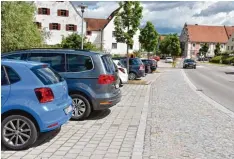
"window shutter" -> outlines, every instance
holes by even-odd
[[[69,17],[69,12],[70,11],[66,10],[66,16]]]
[[[77,31],[77,25],[74,25],[74,31]]]
[[[67,24],[66,27],[66,31],[70,30],[69,29],[69,24]]]
[[[57,10],[57,15],[60,16],[61,16],[61,10]]]
[[[62,29],[61,28],[61,26],[62,25],[58,24],[58,30]]]
[[[47,15],[50,15],[50,10],[51,9],[47,8]]]
[[[49,24],[49,29],[52,30],[52,23]]]
[[[38,14],[42,14],[42,8],[38,8]]]

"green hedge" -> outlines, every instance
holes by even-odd
[[[215,63],[229,64],[234,63],[234,56],[217,56],[213,57],[211,60],[210,58],[210,62]]]

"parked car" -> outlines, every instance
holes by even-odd
[[[145,69],[144,65],[140,59],[138,58],[129,58],[129,80],[134,80],[138,78],[144,77],[145,75]],[[127,58],[119,58],[120,63],[124,65],[124,67],[127,67]]]
[[[107,109],[112,106],[116,105],[121,99],[121,92],[119,88],[119,82],[118,71],[113,62],[109,54],[103,54],[92,52],[80,50],[66,49],[32,49],[30,50],[22,50],[4,54],[1,58],[11,58],[32,61],[38,61],[50,64],[52,68],[58,72],[67,81],[69,94],[72,97],[75,107],[72,119],[78,120],[87,118],[93,110],[100,110]]]
[[[166,57],[165,59],[165,63],[172,63],[173,61],[172,57]]]
[[[8,148],[16,150],[24,149],[30,147],[37,139],[39,133],[53,130],[60,127],[61,125],[65,123],[71,118],[73,109],[72,100],[68,94],[67,82],[58,74],[46,64],[44,64],[33,62],[29,62],[14,60],[2,60],[1,67],[1,116],[2,120],[1,127],[1,139],[3,144]]]
[[[116,65],[118,69],[120,79],[120,83],[121,85],[128,82],[128,76],[127,69],[121,64],[119,60],[113,60],[113,61]]]
[[[160,61],[160,57],[158,56],[154,56],[156,57],[151,58],[157,61]]]
[[[145,69],[146,73],[151,73],[157,69],[157,61],[153,59],[141,59],[147,69]]]
[[[183,68],[192,68],[196,69],[196,62],[194,60],[190,59],[185,59],[183,63]]]

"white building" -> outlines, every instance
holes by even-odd
[[[119,10],[117,9],[110,15],[108,19],[99,19],[89,18],[85,18],[87,29],[86,37],[89,42],[93,43],[98,47],[102,48],[106,53],[117,54],[125,55],[127,50],[127,45],[124,43],[117,43],[114,34],[114,30],[115,32],[114,25],[115,13]],[[139,40],[140,31],[138,30],[136,34],[135,34],[133,38],[134,42],[133,46],[130,47],[129,52],[130,53],[134,52],[132,51],[137,51],[140,49],[140,45]]]
[[[37,13],[35,15],[35,21],[40,29],[42,29],[46,31],[49,35],[50,36],[46,39],[45,43],[50,45],[59,44],[61,43],[63,35],[65,37],[73,33],[81,34],[82,24],[82,19],[80,14],[72,3],[68,1],[35,1],[34,3],[37,9]],[[84,34],[86,31],[86,24],[84,21]]]
[[[199,50],[204,43],[208,43],[209,48],[208,52],[206,56],[209,57],[213,57],[216,44],[219,43],[220,45],[221,52],[227,51],[226,50],[226,44],[231,35],[234,31],[234,27],[232,26],[213,26],[199,25],[197,24],[193,25],[189,25],[185,24],[180,36],[180,41],[182,46],[183,54],[186,58],[196,58],[198,53],[199,53]]]
[[[228,46],[225,48],[227,48],[227,52],[234,52],[234,31],[232,35],[229,39],[229,40],[226,45]]]

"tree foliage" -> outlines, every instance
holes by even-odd
[[[220,44],[218,42],[215,46],[215,48],[214,52],[215,56],[219,55],[221,52]]]
[[[65,37],[62,38],[61,47],[64,48],[79,49],[81,48],[81,44],[82,40],[81,36],[75,33],[71,34],[69,36]],[[85,38],[84,41],[84,50],[98,51],[101,49],[99,49],[94,45],[90,42],[87,42]]]
[[[127,45],[127,58],[129,58],[128,54],[128,50],[130,45],[133,45],[133,37],[136,33],[140,24],[140,21],[142,17],[142,13],[143,7],[141,6],[139,1],[125,1],[123,2],[119,2],[119,10],[114,20],[115,30],[115,34],[116,40],[117,42],[126,43]],[[127,60],[127,70],[129,67],[129,60]]]
[[[207,43],[206,43],[204,44],[203,44],[201,48],[199,50],[199,54],[205,57],[206,57],[206,55],[209,49],[209,47]]]
[[[141,28],[139,39],[140,42],[142,47],[148,52],[152,52],[156,51],[158,42],[158,34],[156,30],[155,29],[154,25],[150,22],[148,21],[146,25],[142,30]]]
[[[177,34],[170,34],[166,36],[161,42],[159,48],[161,53],[164,54],[169,54],[174,57],[179,56],[181,53],[180,42],[178,37]]]
[[[30,3],[22,1],[4,1],[6,2],[1,2],[2,7],[1,10],[1,23],[2,21],[1,30],[1,51],[4,52],[12,51],[14,50],[26,48],[35,47],[42,44],[42,42],[43,38],[41,33],[33,22],[34,22],[34,16],[36,9],[32,3]]]

